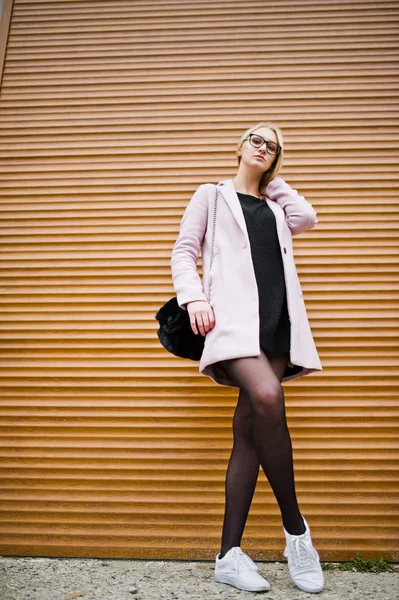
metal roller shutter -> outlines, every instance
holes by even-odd
[[[156,340],[155,310],[172,294],[169,260],[181,215],[196,186],[235,174],[234,147],[241,130],[263,118],[277,121],[286,133],[286,159],[282,176],[305,195],[318,211],[319,227],[295,240],[296,257],[309,317],[325,370],[284,386],[293,442],[299,500],[323,559],[346,559],[358,550],[365,557],[383,556],[397,560],[397,439],[394,426],[398,411],[398,279],[397,124],[397,1],[194,1],[58,1],[14,0],[2,86],[1,107],[2,260],[1,285],[1,553],[14,555],[213,558],[218,548],[222,522],[224,474],[231,444],[230,424],[236,393],[198,375],[198,365],[169,357]],[[244,541],[254,557],[281,558],[284,537],[274,497],[261,477]]]

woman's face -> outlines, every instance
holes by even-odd
[[[269,152],[264,142],[260,147],[256,147],[252,144],[258,145],[262,140],[259,139],[259,136],[267,142],[274,142],[278,147],[278,142],[275,132],[270,129],[265,127],[262,127],[251,133],[253,143],[251,143],[250,139],[245,140],[240,150],[241,156],[241,160],[248,168],[259,170],[262,174],[271,167],[277,156]]]

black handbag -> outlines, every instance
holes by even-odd
[[[200,360],[202,355],[205,341],[205,337],[199,333],[196,335],[192,330],[189,318],[188,311],[179,307],[176,297],[172,297],[159,309],[155,316],[159,324],[157,335],[163,347],[171,353],[182,358],[187,358],[196,361]],[[210,270],[213,264],[216,221],[217,206],[218,200],[218,189],[216,186],[216,194],[214,208],[213,226],[211,246],[210,265]],[[208,286],[208,302],[210,299],[210,283]]]

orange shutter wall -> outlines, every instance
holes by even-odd
[[[397,111],[398,1],[194,1],[58,1],[14,0],[3,76],[1,100],[1,325],[0,468],[1,554],[20,555],[179,558],[213,558],[219,546],[224,502],[224,475],[231,445],[231,424],[236,392],[216,385],[198,374],[198,365],[169,356],[157,342],[154,312],[173,294],[169,261],[183,211],[197,185],[235,174],[234,146],[243,129],[263,118],[277,121],[285,131],[286,157],[282,176],[313,203],[320,221],[316,229],[295,239],[296,259],[311,325],[325,370],[285,385],[287,411],[294,449],[298,497],[322,559],[346,559],[359,550],[363,556],[398,560],[397,528],[398,300],[398,116]],[[282,559],[283,533],[275,499],[261,475],[243,544],[255,558]]]

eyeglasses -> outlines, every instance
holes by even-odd
[[[281,146],[275,142],[265,140],[261,135],[251,133],[244,139],[248,139],[251,145],[256,148],[261,148],[265,143],[267,152],[272,155],[278,155],[281,151]]]

